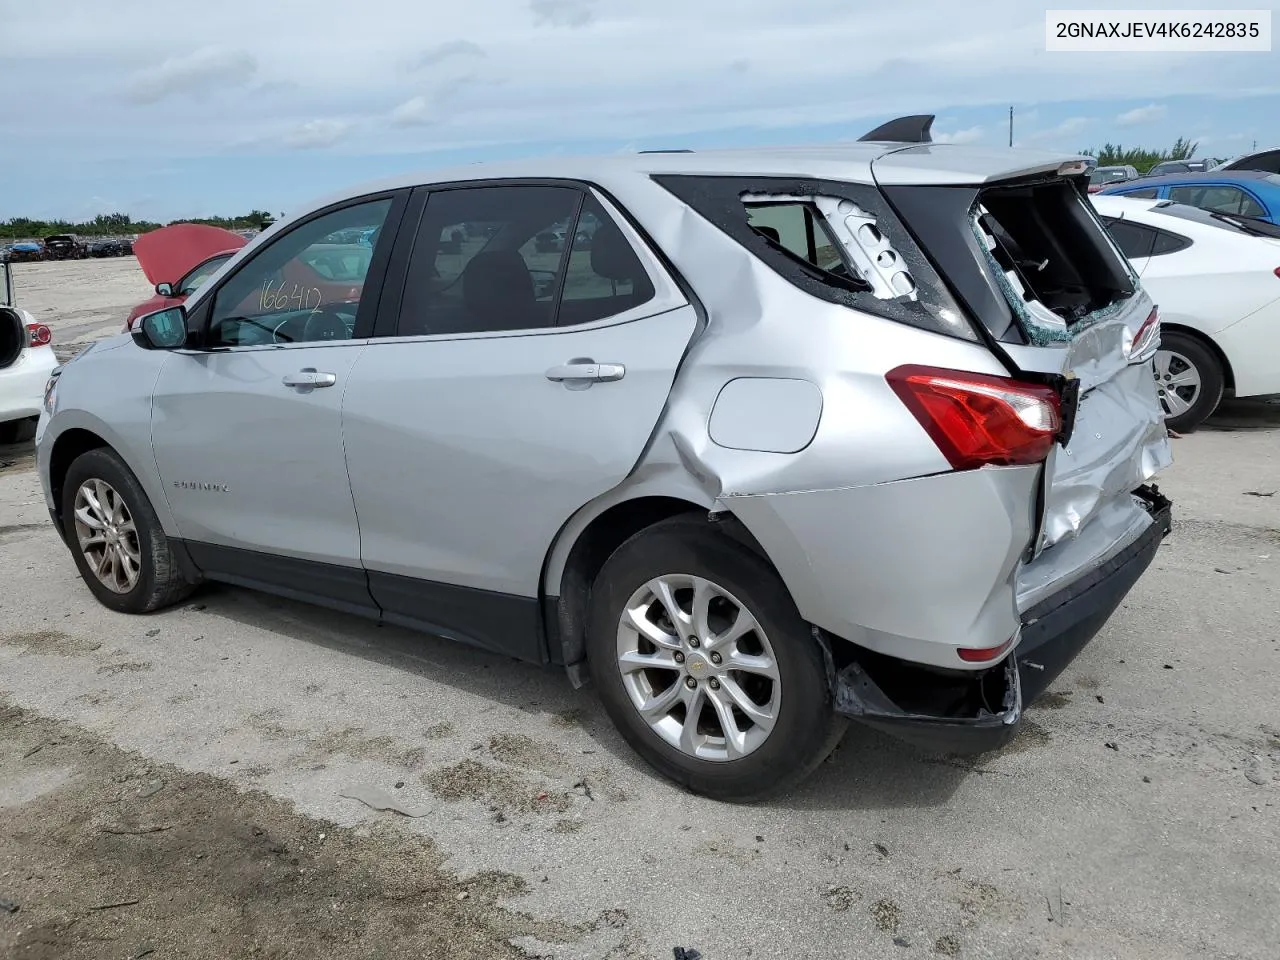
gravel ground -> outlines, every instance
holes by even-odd
[[[562,675],[248,591],[210,587],[176,610],[140,619],[111,614],[93,601],[46,516],[29,448],[0,448],[0,720],[0,895],[0,955],[23,957],[248,956],[504,956],[670,958],[673,946],[696,947],[707,960],[801,957],[1125,958],[1274,958],[1280,935],[1280,830],[1276,829],[1280,765],[1280,415],[1274,406],[1236,404],[1207,427],[1174,443],[1176,461],[1161,486],[1175,500],[1176,528],[1149,572],[1103,632],[1029,714],[1022,734],[1005,752],[967,761],[927,755],[854,727],[832,759],[791,796],[739,808],[685,796],[651,774],[615,735],[589,690],[574,692]],[[59,312],[24,291],[19,300],[59,330]],[[372,810],[357,796],[391,798],[409,814]],[[102,834],[103,826],[168,827],[156,833]],[[127,271],[127,262],[55,265]],[[69,289],[52,276],[43,297]],[[116,899],[138,904],[96,911]]]

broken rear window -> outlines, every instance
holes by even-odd
[[[661,175],[654,179],[739,243],[785,279],[815,297],[930,331],[972,340],[978,336],[946,286],[876,187],[870,185],[804,178]]]
[[[848,269],[837,242],[818,208],[810,203],[788,202],[757,202],[744,204],[750,225],[760,234],[786,252],[823,272],[837,276],[848,277]]]
[[[1132,296],[1136,289],[1132,273],[1075,187],[1064,179],[989,188],[980,193],[974,215],[975,227],[988,252],[990,263],[1033,341],[1069,337],[1070,328],[1102,310]]]

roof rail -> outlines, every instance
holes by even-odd
[[[691,149],[685,148],[665,148],[663,149],[649,149],[637,151],[641,154],[677,153],[690,153],[695,152]]]
[[[885,123],[859,138],[860,141],[881,141],[911,143],[931,143],[931,127],[936,115],[913,115],[897,118]]]

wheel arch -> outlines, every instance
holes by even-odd
[[[1162,332],[1178,333],[1196,340],[1206,347],[1218,360],[1222,368],[1224,380],[1224,387],[1228,390],[1235,390],[1235,378],[1230,361],[1226,354],[1214,339],[1196,328],[1175,322],[1166,322],[1162,320],[1161,325]]]
[[[695,490],[666,488],[629,491],[629,495],[613,493],[584,507],[565,524],[548,553],[543,572],[542,619],[551,661],[565,666],[575,686],[585,684],[585,639],[590,591],[594,580],[609,557],[626,540],[652,525],[681,514],[701,515],[763,557],[765,552],[743,524],[727,511],[715,509],[715,501]]]
[[[52,498],[52,508],[59,522],[62,520],[63,489],[66,476],[73,462],[82,455],[92,450],[105,447],[112,450],[111,445],[101,436],[87,428],[73,427],[59,434],[51,449],[49,460],[49,486]]]
[[[60,522],[61,516],[62,487],[67,471],[76,458],[92,449],[106,448],[120,458],[137,479],[146,494],[166,535],[174,538],[177,534],[176,526],[152,459],[148,470],[146,461],[152,456],[149,446],[149,433],[146,437],[147,445],[144,449],[135,449],[107,425],[88,415],[79,414],[73,419],[67,418],[51,441],[47,432],[41,445],[50,444],[47,462],[47,480],[54,510]]]

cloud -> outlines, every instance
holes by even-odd
[[[1067,118],[1055,126],[1032,132],[1017,139],[1016,145],[1044,143],[1057,146],[1066,139],[1077,135],[1093,122],[1092,118],[1075,116]],[[1017,115],[1015,111],[1015,132],[1016,128]]]
[[[535,25],[547,25],[559,27],[579,28],[588,25],[595,17],[595,0],[529,0],[529,9],[533,12]]]
[[[983,130],[980,125],[949,132],[932,133],[932,140],[937,143],[950,144],[972,144],[982,139]]]
[[[429,100],[423,96],[416,96],[396,106],[389,114],[389,120],[395,126],[405,127],[426,125],[435,122],[435,117]]]
[[[173,30],[172,0],[53,0],[5,5],[0,88],[19,91],[40,76],[39,97],[12,97],[4,104],[0,167],[8,216],[97,194],[122,199],[153,190],[155,207],[187,211],[293,203],[375,169],[455,163],[551,151],[607,153],[622,145],[716,147],[812,142],[858,135],[894,115],[935,113],[935,128],[956,140],[980,125],[983,143],[1003,148],[1010,100],[1015,103],[1015,134],[1032,144],[1073,151],[1089,141],[1168,143],[1188,129],[1243,131],[1280,107],[1280,50],[1251,56],[1188,54],[1045,56],[1043,14],[1020,0],[989,0],[977,31],[969,8],[939,0],[883,5],[868,19],[831,0],[486,0],[482,3],[426,4],[412,0],[371,0],[378,16],[350,16],[351,0],[219,0],[193,33]],[[1119,126],[1117,114],[1149,104],[1168,104],[1166,119],[1130,129]],[[314,163],[280,156],[282,142],[329,145]],[[182,171],[151,188],[137,171],[168,164]],[[225,149],[255,137],[254,158],[228,164]],[[39,165],[19,160],[16,144],[41,156]],[[1059,124],[1076,117],[1096,117],[1089,127]],[[1240,93],[1270,88],[1253,99]]]
[[[483,48],[473,42],[465,40],[454,40],[440,44],[421,53],[414,61],[414,67],[420,69],[434,65],[451,58],[466,57],[483,57],[488,56]]]
[[[332,119],[315,119],[301,124],[284,135],[279,142],[287,148],[297,150],[312,149],[331,146],[340,140],[350,132],[352,124],[347,121]]]
[[[246,85],[256,73],[258,65],[255,57],[246,51],[212,47],[204,47],[186,56],[166,59],[157,66],[146,68],[135,73],[128,87],[128,99],[137,104],[152,104],[177,94],[203,94],[220,87],[240,87]]]
[[[1119,126],[1128,127],[1143,125],[1159,121],[1167,117],[1168,109],[1165,105],[1153,104],[1133,109],[1118,115],[1115,121]]]

